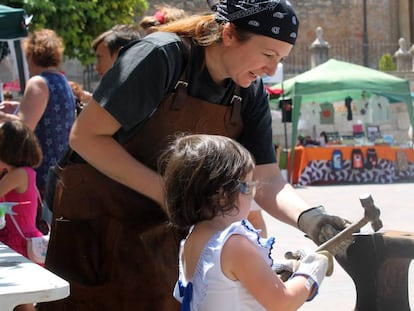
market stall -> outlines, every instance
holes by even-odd
[[[27,66],[21,46],[21,39],[27,36],[27,28],[30,18],[28,18],[25,11],[20,8],[14,8],[3,5],[0,4],[0,47],[2,50],[0,55],[4,55],[0,61],[5,61],[8,54],[15,60],[15,71],[17,72],[20,86],[20,91],[23,91],[29,75]],[[0,79],[0,85],[5,82]],[[3,67],[3,73],[7,72]],[[2,90],[0,87],[0,94]],[[10,53],[7,53],[9,49]]]
[[[273,89],[283,89],[282,99],[290,98],[293,106],[292,115],[292,129],[291,146],[295,146],[298,140],[298,126],[301,113],[308,116],[313,110],[320,123],[327,122],[332,122],[332,117],[334,113],[332,103],[338,101],[345,101],[346,104],[347,99],[355,99],[365,96],[369,98],[376,96],[382,100],[386,99],[390,104],[395,103],[405,103],[408,112],[410,124],[414,124],[414,119],[411,94],[408,81],[383,72],[357,65],[341,61],[331,59],[326,62],[306,72],[284,82],[273,86]],[[294,160],[288,165],[293,166],[295,162],[295,149],[293,147],[290,157]],[[317,109],[312,110],[312,106],[318,103]],[[293,167],[289,167],[289,172],[293,172]],[[357,107],[362,112],[363,107]],[[291,181],[292,176],[289,176],[289,181]],[[364,128],[363,133],[366,135]]]
[[[414,178],[414,150],[411,148],[402,148],[385,145],[369,146],[337,146],[315,147],[295,147],[295,156],[292,163],[292,157],[289,157],[289,172],[293,183],[302,186],[313,184],[361,183],[389,183],[403,181]],[[360,159],[360,164],[355,163],[355,153]]]

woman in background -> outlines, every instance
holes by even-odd
[[[27,59],[31,77],[27,82],[17,115],[0,112],[0,118],[13,119],[19,119],[26,125],[35,132],[41,146],[43,154],[43,163],[36,169],[37,175],[37,185],[41,194],[45,193],[44,192],[49,167],[55,165],[62,155],[68,146],[69,133],[75,118],[75,114],[76,108],[74,95],[66,77],[60,71],[64,48],[62,39],[52,30],[48,29],[42,29],[31,32],[23,42],[23,46]]]

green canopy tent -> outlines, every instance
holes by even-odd
[[[281,98],[291,98],[293,103],[292,122],[292,147],[295,146],[297,138],[297,128],[300,114],[301,106],[314,102],[332,102],[344,100],[347,95],[353,98],[359,98],[363,90],[368,94],[375,94],[384,96],[390,99],[390,102],[406,102],[411,124],[414,125],[414,119],[411,93],[408,81],[380,71],[334,59],[331,59],[326,62],[314,68],[295,77],[273,86],[272,88],[276,88],[283,89],[283,93]],[[294,148],[292,148],[291,157],[293,166]]]
[[[24,9],[16,8],[9,7],[4,5],[0,5],[0,41],[5,41],[12,40],[13,44],[19,77],[21,92],[23,92],[28,74],[24,67],[24,57],[20,42],[21,39],[27,36],[26,13]]]

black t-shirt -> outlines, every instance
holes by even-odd
[[[121,128],[114,137],[121,142],[125,142],[136,132],[146,119],[150,117],[164,97],[173,90],[182,73],[187,62],[183,52],[184,47],[181,40],[176,34],[156,32],[137,41],[121,50],[119,57],[113,66],[103,77],[93,97],[105,109],[121,124]],[[264,164],[276,162],[272,138],[271,116],[268,101],[268,96],[261,79],[257,79],[248,89],[242,89],[242,117],[244,125],[243,132],[237,140],[253,154],[257,164]],[[229,104],[226,100],[229,94],[234,88],[234,84],[230,79],[225,87],[218,85],[214,82],[204,64],[204,48],[194,44],[192,48],[188,73],[188,94],[215,104]]]

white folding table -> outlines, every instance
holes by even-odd
[[[6,245],[0,242],[0,310],[5,311],[12,311],[15,306],[23,304],[52,301],[62,299],[68,296],[70,292],[69,283],[46,269],[32,262],[23,256],[13,250]]]

